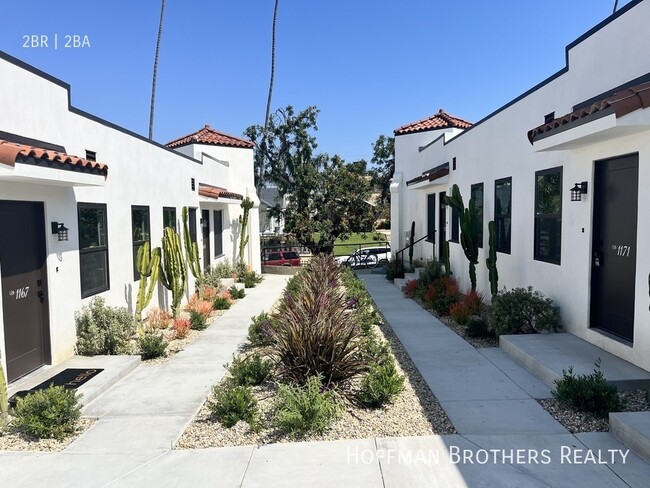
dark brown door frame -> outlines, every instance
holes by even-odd
[[[7,375],[9,382],[13,381],[45,364],[51,364],[52,360],[49,312],[49,302],[47,264],[48,249],[46,240],[47,232],[45,224],[45,212],[43,202],[0,200],[0,205],[8,206],[12,212],[23,213],[22,217],[16,229],[16,234],[12,235],[5,234],[5,238],[18,239],[18,233],[21,226],[30,225],[29,221],[24,220],[27,212],[34,225],[29,229],[33,232],[32,236],[36,241],[37,263],[41,263],[39,267],[31,269],[40,273],[33,290],[29,290],[28,295],[33,291],[32,298],[33,303],[40,305],[40,329],[41,333],[40,352],[38,361],[27,368],[21,368],[19,372],[12,372],[8,364]],[[11,355],[9,351],[8,339],[6,334],[9,318],[5,316],[5,307],[3,303],[2,311],[5,330],[4,343],[5,361],[9,361]],[[3,294],[3,300],[7,300],[9,296],[16,296],[16,290],[4,290],[4,284],[8,281],[0,277],[0,290]]]
[[[210,262],[211,257],[210,246],[210,211],[202,208],[201,213],[201,224],[203,244],[203,250],[204,270],[207,271],[210,269]]]

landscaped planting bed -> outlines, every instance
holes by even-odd
[[[230,365],[228,375],[222,380],[176,446],[184,449],[309,440],[325,440],[396,436],[411,436],[455,433],[453,426],[391,331],[381,323],[362,284],[349,270],[341,271],[330,258],[317,258],[289,283],[283,299],[270,315],[253,318],[249,335],[254,344],[248,343]],[[271,370],[258,386],[235,386],[247,382],[264,368],[263,363]],[[249,364],[248,371],[256,374],[241,375],[242,364]],[[319,273],[324,275],[319,279],[313,276]],[[334,361],[321,361],[326,356]]]
[[[529,288],[521,288],[500,292],[496,300],[498,310],[491,309],[483,304],[483,296],[473,292],[461,293],[455,280],[443,274],[441,263],[431,262],[421,273],[419,279],[409,281],[404,288],[405,295],[411,298],[475,348],[499,347],[498,333],[534,333],[540,331],[556,332],[559,328],[559,317],[550,300]],[[625,392],[607,391],[606,382],[599,375],[598,364],[593,374],[580,378],[570,378],[567,397],[578,397],[577,406],[568,404],[566,397],[537,399],[540,405],[571,433],[609,431],[608,411],[638,412],[650,410],[646,391],[638,390]],[[600,414],[585,411],[586,405],[600,410]],[[617,396],[621,402],[615,401]],[[583,398],[585,394],[590,398]]]

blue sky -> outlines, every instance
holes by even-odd
[[[541,2],[514,0],[472,0],[443,2],[432,0],[280,0],[277,31],[276,77],[272,108],[293,105],[297,110],[313,104],[320,108],[318,140],[320,151],[337,154],[349,161],[371,157],[371,146],[379,134],[389,134],[400,125],[426,117],[444,108],[448,113],[475,122],[565,66],[565,46],[611,14],[615,0],[548,0]],[[136,132],[147,135],[153,60],[161,0],[4,0],[0,49],[71,84],[72,105]],[[206,123],[229,134],[241,135],[247,126],[263,122],[270,69],[270,49],[273,0],[168,0],[159,66],[154,138],[163,143],[201,128]],[[23,48],[24,35],[48,35],[49,48]],[[88,36],[91,47],[64,49],[65,35]],[[52,48],[54,34],[58,35],[59,49]],[[619,8],[630,1],[620,0]]]

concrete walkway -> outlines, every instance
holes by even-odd
[[[110,391],[86,407],[86,413],[101,416],[95,427],[62,453],[0,453],[0,479],[4,486],[21,487],[279,487],[358,487],[362,488],[443,487],[646,487],[650,478],[650,467],[607,433],[572,435],[535,407],[534,398],[548,395],[550,390],[496,349],[477,352],[378,275],[364,275],[367,287],[461,434],[456,435],[298,443],[182,451],[170,449],[223,371],[222,367],[243,338],[251,316],[270,306],[284,285],[280,278],[268,275],[264,283],[208,329],[200,339],[164,366],[141,366]],[[599,453],[601,465],[591,463],[588,453]]]

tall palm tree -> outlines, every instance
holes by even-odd
[[[155,55],[153,70],[152,89],[150,112],[149,129],[149,140],[153,139],[154,112],[156,84],[159,55],[163,26],[165,6],[165,0],[162,0],[161,5],[161,11],[158,32]]]
[[[262,142],[266,139],[271,106],[272,94],[274,81],[275,67],[276,30],[277,14],[278,10],[279,0],[275,0],[274,9],[272,31],[272,40],[271,63],[271,73],[269,87],[266,110],[263,133],[262,136]],[[258,189],[258,196],[263,185],[263,179],[266,163],[266,159],[265,157],[263,163],[259,168]]]

